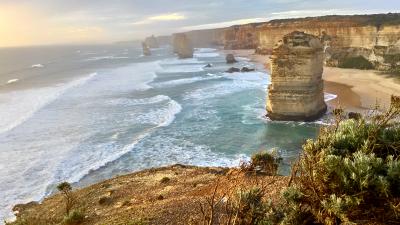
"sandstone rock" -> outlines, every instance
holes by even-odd
[[[142,44],[143,54],[143,55],[147,56],[151,56],[151,52],[149,47],[147,46],[149,45],[145,45],[147,44],[143,42]]]
[[[232,64],[237,62],[233,54],[227,54],[226,57],[226,61],[228,64]]]
[[[146,38],[145,40],[145,44],[150,48],[159,48],[159,44],[157,38],[153,35],[151,36]]]
[[[268,117],[274,120],[284,120],[307,121],[315,120],[321,116],[326,112],[327,107],[324,101],[322,74],[323,70],[323,47],[319,39],[315,36],[301,32],[295,31],[284,36],[283,40],[278,43],[273,50],[271,58],[271,84],[269,87],[267,105],[267,109]]]
[[[179,58],[183,59],[184,58],[192,58],[193,56],[193,51],[194,53],[193,47],[191,42],[184,33],[173,34],[173,47],[174,53],[177,53]]]
[[[240,69],[238,68],[232,67],[230,68],[225,72],[229,73],[240,72]]]

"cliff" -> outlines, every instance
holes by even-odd
[[[273,120],[284,120],[307,121],[315,120],[326,112],[327,107],[324,101],[322,74],[323,70],[323,46],[317,37],[301,32],[295,31],[283,37],[283,41],[280,41],[273,50],[271,58],[271,84],[269,87],[267,105],[267,116]]]
[[[185,35],[187,34],[179,33],[173,35],[173,49],[174,53],[178,54],[178,57],[181,58],[192,58],[193,56],[194,49],[193,48],[192,41]]]
[[[195,47],[204,47],[212,45],[223,45],[225,49],[257,49],[257,53],[270,54],[274,45],[285,35],[296,30],[317,36],[323,42],[326,55],[326,64],[329,66],[340,66],[353,58],[361,56],[370,62],[373,68],[384,70],[400,70],[400,13],[390,14],[365,15],[343,16],[333,16],[311,17],[295,19],[290,19],[274,20],[267,22],[233,26],[232,27],[184,32],[192,42]]]

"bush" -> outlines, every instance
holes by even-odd
[[[278,155],[276,150],[272,150],[271,152],[263,151],[256,153],[252,155],[250,163],[242,165],[242,169],[249,171],[260,171],[267,174],[268,175],[276,175],[278,170],[279,165],[282,160],[283,159],[277,156]]]
[[[85,217],[84,213],[82,211],[78,210],[72,210],[70,213],[65,216],[63,220],[63,224],[68,225],[76,225],[80,224],[84,221]]]
[[[338,67],[341,68],[349,68],[366,70],[370,69],[374,69],[374,65],[369,61],[362,56],[358,56],[356,57],[347,57],[341,60],[340,61]]]
[[[350,119],[346,120],[339,117],[335,124],[322,129],[316,141],[308,140],[303,147],[303,153],[299,161],[297,174],[294,178],[294,186],[283,192],[283,196],[287,203],[286,215],[283,222],[287,224],[293,224],[297,221],[305,220],[305,216],[311,219],[310,223],[330,224],[352,224],[358,223],[363,224],[367,222],[379,224],[397,224],[400,219],[400,129],[400,98],[392,96],[392,103],[390,109],[384,113],[376,113],[367,118]]]
[[[72,186],[67,182],[63,182],[58,185],[57,184],[57,188],[61,193],[64,197],[65,201],[66,214],[69,214],[75,202],[75,200],[72,193]]]
[[[164,184],[169,182],[170,180],[170,178],[168,177],[163,177],[160,181],[160,183]]]

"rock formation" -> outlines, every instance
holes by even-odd
[[[228,64],[232,64],[237,62],[233,54],[227,54],[226,57],[226,63]]]
[[[184,33],[173,34],[173,47],[174,53],[177,53],[179,57],[179,58],[183,59],[184,58],[192,58],[193,56],[193,51],[194,53],[193,47],[191,42]]]
[[[143,55],[146,56],[151,56],[151,52],[149,46],[144,42],[142,42]]]
[[[240,72],[241,70],[240,69],[235,67],[233,67],[229,68],[226,72],[225,70],[226,73],[231,73]]]
[[[242,69],[234,67],[229,68],[227,71],[224,72],[228,73],[232,73],[241,72],[243,73],[256,71],[254,70],[256,69],[251,69],[247,67],[242,67]]]
[[[159,48],[159,44],[157,38],[153,35],[151,36],[146,38],[144,42],[145,42],[146,45],[150,48]]]
[[[384,70],[391,70],[396,69],[400,72],[400,13],[392,13],[387,14],[364,15],[344,16],[328,16],[291,19],[274,20],[266,22],[234,26],[223,28],[184,32],[193,42],[195,47],[205,47],[213,44],[220,45],[224,45],[224,49],[257,49],[257,53],[262,54],[270,54],[274,45],[285,35],[296,30],[311,34],[319,37],[323,43],[326,51],[326,64],[329,66],[339,66],[345,60],[360,56],[364,57],[373,65],[375,69]]]
[[[271,84],[269,87],[267,105],[267,116],[273,120],[282,120],[309,121],[317,119],[325,113],[327,108],[324,99],[322,75],[323,69],[323,46],[317,37],[301,32],[296,31],[284,36],[283,41],[281,41],[274,47],[271,58]]]

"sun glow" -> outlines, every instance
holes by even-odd
[[[44,13],[23,5],[0,5],[0,47],[22,46],[37,45],[44,45],[66,43],[74,43],[93,42],[106,39],[104,30],[101,27],[95,26],[75,24],[68,24],[61,21],[61,22],[49,16]]]

